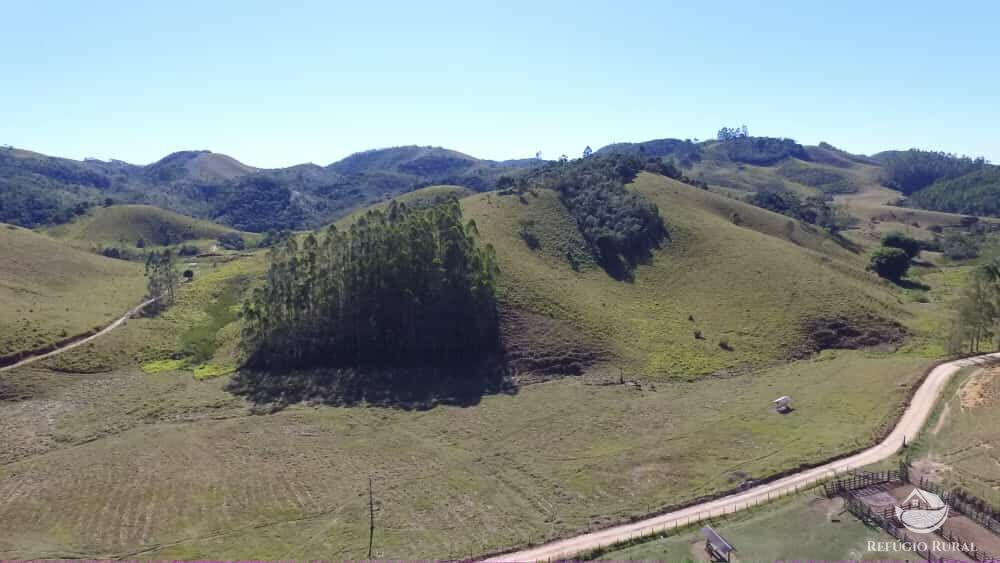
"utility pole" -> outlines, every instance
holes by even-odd
[[[370,520],[369,540],[368,555],[368,559],[371,560],[373,548],[373,537],[375,525],[374,516],[373,494],[372,489],[372,479],[369,475],[369,498]]]

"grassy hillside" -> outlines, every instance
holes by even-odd
[[[594,265],[573,222],[554,192],[541,190],[523,197],[483,194],[462,200],[467,217],[476,221],[484,240],[494,245],[501,268],[501,297],[515,308],[563,321],[612,352],[617,364],[645,375],[691,376],[776,361],[810,349],[808,322],[819,317],[846,319],[860,327],[873,322],[872,317],[895,318],[905,315],[891,291],[864,271],[864,258],[845,250],[819,230],[779,215],[659,176],[642,173],[631,187],[659,206],[671,238],[653,257],[650,263],[637,268],[634,283],[616,282]],[[532,251],[518,234],[522,228],[534,229],[541,246]]]
[[[57,238],[94,244],[111,245],[125,244],[133,247],[140,238],[149,246],[164,246],[191,240],[216,239],[223,234],[238,232],[233,229],[204,220],[199,220],[155,207],[144,205],[117,205],[105,208],[95,208],[73,222],[49,229],[48,233]]]
[[[104,325],[139,303],[146,289],[141,265],[106,258],[72,248],[48,237],[17,227],[0,224],[0,246],[3,250],[3,257],[0,261],[0,331],[0,356],[42,347],[63,339]]]

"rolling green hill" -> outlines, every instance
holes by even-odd
[[[62,339],[92,330],[109,322],[140,302],[145,290],[142,265],[106,258],[76,249],[43,235],[10,225],[0,224],[0,246],[3,250],[3,257],[0,261],[0,309],[4,312],[0,320],[0,356],[47,346]]]
[[[495,247],[501,271],[501,298],[509,307],[561,326],[558,335],[578,334],[579,340],[607,353],[612,362],[643,374],[695,376],[787,359],[821,347],[814,339],[817,320],[842,321],[858,330],[878,332],[892,325],[886,320],[906,317],[889,288],[864,271],[864,257],[851,254],[820,230],[789,218],[657,175],[642,173],[630,187],[657,205],[670,233],[670,240],[654,254],[650,263],[638,266],[633,283],[615,281],[594,264],[573,221],[555,193],[544,189],[523,197],[482,194],[462,200],[468,218],[475,220],[484,240]],[[517,233],[526,225],[534,231],[540,246],[532,251]],[[538,349],[560,344],[539,342]]]
[[[186,241],[216,239],[225,234],[238,232],[233,229],[207,221],[195,219],[148,205],[118,205],[105,208],[94,208],[71,223],[49,229],[48,233],[53,237],[93,245],[113,245],[124,244],[132,247],[141,239],[147,246],[163,246],[179,244]]]

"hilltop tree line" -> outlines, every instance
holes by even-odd
[[[749,137],[748,127],[745,124],[740,127],[735,127],[731,128],[727,127],[722,127],[717,134],[717,139],[720,141],[726,141],[734,139]]]
[[[874,157],[883,164],[883,185],[898,190],[907,195],[912,194],[940,180],[955,178],[980,169],[987,165],[983,157],[974,158],[947,153],[912,149],[905,151],[893,151],[879,154]]]
[[[455,199],[431,208],[413,209],[394,202],[385,210],[368,211],[345,232],[332,226],[320,234],[310,234],[301,240],[290,236],[271,250],[265,286],[256,289],[243,309],[248,367],[273,372],[319,368],[351,368],[434,367],[476,361],[498,350],[498,325],[494,291],[497,268],[492,247],[480,245],[475,223],[463,224],[460,207]]]
[[[542,187],[554,190],[575,220],[595,259],[614,277],[627,278],[636,264],[646,259],[652,250],[660,245],[667,236],[667,230],[656,206],[625,187],[648,163],[637,156],[626,154],[608,154],[570,161],[553,163],[528,174],[516,182],[510,179],[502,180],[500,188],[519,188]]]

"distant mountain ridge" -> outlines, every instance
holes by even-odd
[[[325,166],[309,163],[274,169],[255,168],[226,155],[204,150],[178,151],[148,165],[136,165],[117,160],[73,160],[10,147],[0,148],[0,220],[28,227],[66,223],[92,206],[109,198],[117,203],[148,204],[194,217],[213,220],[243,231],[260,232],[275,229],[301,229],[318,227],[361,208],[430,185],[458,185],[477,191],[492,190],[502,176],[516,177],[548,162],[540,159],[487,160],[442,147],[408,145],[359,152]],[[885,151],[872,156],[856,155],[824,143],[808,147],[786,138],[739,136],[722,140],[697,141],[667,138],[609,144],[593,154],[629,154],[673,165],[678,176],[699,186],[740,192],[743,197],[759,191],[810,193],[824,197],[855,191],[879,178],[881,183],[911,194],[937,180],[952,178],[982,165],[981,161],[922,151]],[[992,175],[968,176],[967,181],[936,187],[934,197],[912,197],[913,204],[947,211],[1000,210],[995,191]],[[965,192],[961,204],[944,192],[959,189]],[[976,198],[990,199],[983,205],[977,204]]]
[[[72,160],[9,147],[0,149],[0,220],[28,227],[64,223],[86,211],[86,207],[109,198],[116,202],[148,204],[192,216],[215,220],[243,230],[262,231],[271,229],[316,227],[364,206],[432,184],[457,184],[479,191],[491,189],[502,174],[515,174],[543,161],[527,160],[500,162],[480,159],[452,150],[436,147],[406,146],[360,152],[326,166],[303,164],[277,169],[262,169],[247,165],[231,157],[205,150],[177,151],[149,165],[136,165],[116,160]]]

